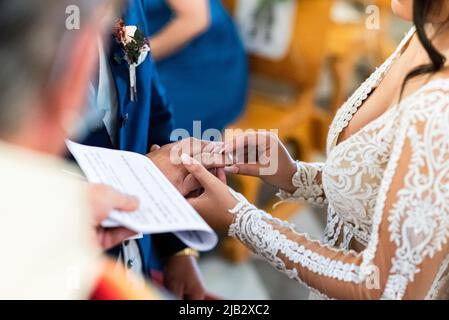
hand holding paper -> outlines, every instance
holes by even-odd
[[[102,183],[110,186],[121,192],[135,196],[140,200],[140,208],[134,214],[113,212],[108,219],[103,222],[103,227],[114,227],[123,226],[134,231],[147,234],[173,232],[187,245],[195,249],[202,251],[213,249],[217,242],[217,236],[212,230],[176,189],[150,160],[144,156],[134,153],[80,145],[67,140],[67,146],[90,182],[95,183]]]

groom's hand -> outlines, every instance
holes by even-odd
[[[192,138],[184,140],[161,147],[157,145],[152,146],[150,152],[147,156],[162,172],[184,197],[200,188],[201,186],[197,180],[191,175],[182,164],[181,157],[183,153],[193,157],[201,156],[201,158],[205,160],[205,165],[215,169],[210,169],[223,180],[225,176],[222,168],[216,170],[216,166],[210,158],[213,156],[210,149],[214,146],[208,142],[199,140]]]
[[[183,196],[186,196],[189,192],[186,190],[191,190],[198,186],[193,185],[197,183],[193,180],[187,180],[191,185],[188,186],[184,185],[185,178],[187,177],[188,173],[183,166],[179,164],[179,161],[176,161],[175,154],[175,150],[180,146],[183,141],[175,143],[169,144],[162,147],[155,145],[151,147],[151,152],[146,156],[154,163]]]
[[[227,234],[230,226],[233,222],[234,216],[229,210],[233,208],[237,205],[238,201],[230,192],[228,186],[221,182],[218,178],[213,175],[197,161],[187,155],[183,155],[182,158],[185,167],[201,184],[204,191],[200,196],[188,198],[188,201],[192,206],[215,231],[223,234]]]

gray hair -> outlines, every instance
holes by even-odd
[[[68,43],[77,37],[78,30],[69,30],[65,27],[68,16],[66,9],[74,4],[80,10],[81,28],[84,21],[89,19],[94,5],[98,5],[100,1],[83,0],[0,0],[0,137],[11,134],[17,130],[23,118],[34,104],[36,99],[40,99],[47,89],[51,78],[56,78],[64,69],[61,49],[61,43],[65,39]],[[55,63],[60,59],[59,66],[55,70]]]

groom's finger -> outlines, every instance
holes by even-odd
[[[209,169],[212,169],[224,167],[226,164],[226,157],[224,154],[210,153],[204,152],[199,155],[198,154],[195,158],[200,161],[202,165]]]
[[[217,178],[222,182],[225,184],[227,184],[227,180],[226,173],[224,168],[217,168]]]
[[[182,192],[183,196],[185,196],[198,189],[201,188],[201,184],[198,181],[192,174],[188,174],[184,180],[182,186]]]
[[[224,169],[227,173],[243,175],[250,176],[260,176],[260,165],[256,164],[234,164],[234,165],[226,167]]]
[[[200,140],[193,138],[189,138],[183,140],[175,145],[175,148],[182,153],[185,153],[191,156],[194,156],[201,153],[210,143],[210,142]]]

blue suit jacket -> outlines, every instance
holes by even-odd
[[[104,127],[90,134],[83,143],[91,145],[130,151],[146,155],[153,144],[163,145],[169,143],[169,137],[173,127],[171,107],[167,101],[156,70],[155,65],[150,55],[137,69],[137,102],[130,101],[130,83],[128,66],[126,62],[119,63],[116,58],[124,55],[122,50],[115,37],[111,35],[111,40],[109,56],[109,61],[116,88],[119,105],[119,109],[116,120],[118,124],[118,135],[115,140],[119,145],[112,146],[110,139]],[[184,244],[172,234],[146,236],[138,242],[144,266],[143,274],[148,275],[150,270],[161,266],[163,259],[184,248]],[[148,31],[142,6],[141,0],[129,0],[122,17],[126,25],[135,25],[148,36]],[[120,248],[118,247],[109,252],[116,256]]]

